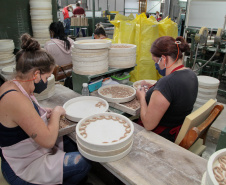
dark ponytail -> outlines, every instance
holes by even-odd
[[[66,34],[65,36],[64,27],[62,23],[63,22],[57,21],[59,22],[54,22],[50,24],[49,28],[49,32],[50,31],[54,32],[54,38],[59,39],[64,41],[64,46],[66,50],[69,50],[71,48],[71,44],[69,40],[68,41]]]

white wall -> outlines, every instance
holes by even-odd
[[[186,20],[186,26],[201,27],[213,28],[217,29],[218,28],[222,28],[224,23],[224,18],[226,15],[226,2],[212,1],[190,1],[189,3],[187,15]]]
[[[124,13],[124,0],[99,0],[99,6],[102,10],[100,11],[105,11],[107,8],[107,1],[108,3],[109,11],[119,11],[120,15]],[[138,5],[137,0],[125,0],[125,6],[126,10],[125,11],[127,17],[132,12],[135,17],[137,13],[138,14],[139,3]],[[151,13],[155,13],[156,11],[160,11],[160,4],[161,6],[160,0],[147,0],[147,11]],[[92,0],[87,0],[88,10],[92,10]],[[95,10],[98,10],[98,0],[95,0]]]

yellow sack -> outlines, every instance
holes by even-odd
[[[176,23],[171,20],[172,19],[167,17],[165,18],[159,22],[159,37],[166,36],[170,36],[174,38],[176,38],[178,35],[178,27],[177,23]]]
[[[150,51],[152,43],[158,38],[162,36],[171,36],[175,38],[177,37],[178,31],[177,24],[172,21],[168,17],[159,22],[152,16],[151,16],[147,19],[144,13],[140,15],[136,16],[137,25],[136,28],[136,38],[137,52],[137,56],[136,63],[137,65],[134,70],[130,72],[131,78],[130,76],[130,81],[134,82],[140,80],[149,79],[158,80],[162,77],[157,71],[155,68],[155,64],[152,58]]]
[[[147,19],[146,15],[143,13],[135,16],[137,17],[132,20],[132,16],[128,17],[118,14],[116,16],[115,20],[111,21],[114,26],[113,43],[122,43],[135,44],[137,45],[136,58],[136,63],[137,65],[134,70],[130,72],[131,78],[130,76],[130,81],[134,82],[139,80],[150,79],[157,80],[161,77],[155,68],[155,64],[152,58],[150,51],[153,42],[158,38],[162,36],[168,36],[177,37],[177,24],[172,21],[168,17],[159,22],[157,22],[155,18],[151,16]]]
[[[114,43],[128,43],[132,44],[134,43],[135,31],[135,22],[130,20],[134,20],[134,18],[133,14],[130,14],[128,17],[120,14],[116,14],[115,18],[113,21],[109,21],[114,25],[114,32],[113,37]]]
[[[160,76],[156,70],[155,67],[154,62],[151,55],[150,50],[152,43],[159,37],[158,28],[158,22],[154,20],[151,18],[147,19],[145,14],[140,14],[142,15],[136,16],[137,25],[136,28],[136,42],[135,42],[137,46],[137,56],[136,63],[137,65],[134,70],[130,72],[131,78],[130,76],[130,81],[134,82],[139,80],[150,79],[157,80],[161,77]]]

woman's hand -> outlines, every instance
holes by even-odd
[[[139,101],[144,98],[145,98],[146,92],[144,87],[140,87],[142,88],[138,88],[136,91],[136,96]]]
[[[65,115],[66,113],[65,109],[61,106],[56,106],[52,111],[52,115],[53,113],[59,116],[60,118],[61,115]]]
[[[143,87],[144,87],[146,92],[149,90],[147,89],[150,89],[154,84],[149,83],[144,80],[143,81],[142,80],[140,84],[142,88]]]
[[[46,112],[47,110],[47,116],[46,114],[47,119],[49,119],[51,115],[53,109],[49,108],[45,108]]]

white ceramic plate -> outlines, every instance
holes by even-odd
[[[77,139],[82,145],[91,150],[103,151],[116,150],[125,146],[131,142],[134,130],[134,127],[132,122],[126,117],[122,115],[114,113],[104,112],[106,113],[101,113],[90,116],[80,120],[76,127],[76,131]],[[85,136],[83,133],[84,131],[86,134]],[[89,124],[86,123],[89,122]]]
[[[151,85],[153,85],[158,81],[154,80],[140,80],[135,82],[134,81],[133,86],[136,90],[137,89],[141,87],[141,82],[144,81],[145,81]]]
[[[109,106],[108,102],[101,98],[89,96],[84,96],[80,97],[74,98],[66,102],[63,106],[63,107],[66,111],[66,118],[72,121],[77,122],[81,120],[81,119],[94,114],[105,112],[108,110]]]
[[[199,75],[201,76],[197,76],[199,85],[199,87],[211,88],[215,89],[213,88],[218,88],[220,81],[217,79],[209,76],[205,76]]]
[[[226,156],[226,149],[222,149],[220,150],[219,150],[212,154],[209,159],[207,164],[206,179],[204,182],[206,182],[206,184],[211,185],[215,185],[219,184],[215,178],[213,171],[213,168],[217,166],[220,166],[218,161],[218,157],[219,158],[223,156]],[[225,172],[224,173],[225,175]]]
[[[86,158],[93,161],[98,162],[111,162],[119,160],[124,157],[131,151],[132,147],[132,144],[134,143],[132,143],[129,148],[122,152],[122,153],[115,155],[105,157],[103,156],[98,156],[90,154],[86,152],[79,147],[79,144],[78,146],[79,152]]]
[[[98,92],[99,96],[103,98],[109,102],[117,103],[121,103],[128,102],[134,99],[136,95],[136,93],[135,89],[127,85],[118,84],[114,85],[102,86],[102,87],[98,89]]]
[[[15,65],[12,65],[2,68],[2,73],[8,75],[9,74],[13,74],[15,71]]]

